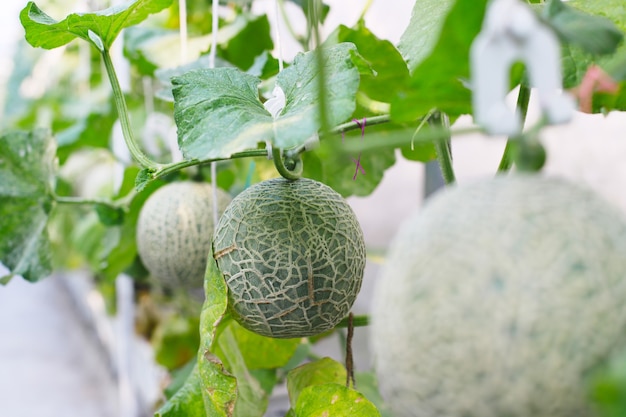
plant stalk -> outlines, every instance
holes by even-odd
[[[498,173],[506,172],[510,170],[513,164],[513,155],[515,143],[519,138],[519,135],[508,137],[498,169]],[[522,128],[525,124],[528,111],[531,89],[523,83],[520,83],[520,87],[517,99],[516,107],[520,112],[522,120]]]
[[[124,139],[129,150],[133,158],[144,168],[158,169],[161,165],[153,161],[141,150],[133,135],[129,115],[128,108],[112,62],[110,54],[108,50],[104,48],[102,55],[107,74],[113,91],[113,95],[121,126]]]
[[[272,151],[272,156],[276,167],[278,171],[282,177],[291,181],[295,181],[301,178],[302,170],[302,162],[299,156],[296,156],[294,163],[295,163],[292,168],[288,168],[284,163],[281,150],[273,146]]]
[[[361,129],[361,125],[355,121],[351,121],[339,125],[334,128],[329,130],[327,134],[332,135],[340,134],[352,130]],[[370,126],[387,123],[391,121],[390,115],[378,115],[380,116],[367,117],[367,126]]]
[[[437,156],[437,160],[439,164],[444,181],[448,186],[456,182],[452,161],[451,148],[451,134],[449,128],[449,121],[447,115],[439,112],[434,112],[429,119],[429,124],[430,124],[439,128],[444,128],[446,132],[444,137],[439,137],[434,143]]]
[[[245,151],[234,154],[229,157],[200,160],[195,159],[191,160],[185,160],[169,164],[163,165],[152,174],[152,179],[156,179],[173,173],[185,168],[197,165],[206,165],[214,162],[239,158],[256,157],[262,157],[267,156],[268,152],[264,149],[258,149],[254,150]]]
[[[60,204],[71,205],[102,205],[114,209],[122,208],[125,204],[125,199],[121,200],[117,202],[112,200],[93,198],[86,198],[67,196],[57,196],[53,196],[54,201]]]

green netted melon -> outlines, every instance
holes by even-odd
[[[207,256],[210,248],[212,235],[214,230],[213,213],[213,192],[210,184],[193,182],[172,182],[158,189],[148,198],[141,210],[137,224],[136,239],[139,256],[153,278],[166,287],[191,289],[202,288]],[[226,193],[218,188],[218,210],[221,215],[232,198]]]
[[[376,288],[372,314],[372,345],[381,391],[398,417],[585,417],[595,415],[586,395],[585,376],[604,358],[622,345],[626,334],[626,225],[622,215],[593,193],[558,179],[515,175],[447,189],[432,198],[421,211],[407,222],[395,238]]]
[[[261,335],[280,338],[290,338],[311,336],[333,328],[347,315],[360,289],[365,265],[365,248],[362,231],[353,211],[340,195],[324,184],[306,178],[293,181],[277,178],[256,184],[235,197],[222,216],[216,229],[213,246],[215,258],[229,288],[229,303],[233,316],[242,326]]]

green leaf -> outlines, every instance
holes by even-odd
[[[617,27],[608,19],[604,17],[588,14],[580,11],[558,0],[550,0],[543,10],[543,17],[564,42],[576,45],[589,54],[601,55],[614,53],[624,36]]]
[[[95,207],[96,212],[101,223],[107,226],[114,226],[118,225],[123,224],[125,212],[121,207],[111,207],[110,205],[102,204],[96,204]]]
[[[626,9],[622,0],[596,0],[592,1],[584,0],[571,0],[567,4],[587,13],[590,13],[599,16],[603,16],[609,19],[618,26],[622,32],[626,32]]]
[[[175,395],[171,398],[155,413],[155,417],[207,417],[205,410],[202,394],[202,388],[198,366],[194,366],[194,368],[182,387],[177,391]]]
[[[20,275],[28,281],[36,281],[46,276],[51,272],[50,245],[47,229],[47,221],[53,202],[51,195],[54,188],[54,179],[56,172],[56,144],[50,133],[41,129],[31,132],[13,132],[0,136],[0,237],[0,260],[10,271],[10,276],[0,276],[0,280],[6,280],[12,275]]]
[[[257,147],[258,143],[270,140],[274,146],[286,149],[301,145],[320,128],[317,69],[315,51],[297,55],[292,65],[281,72],[277,77],[277,83],[284,91],[287,105],[275,120],[263,106],[258,95],[259,79],[232,68],[221,68],[192,71],[180,77],[173,77],[175,104],[175,119],[178,127],[179,145],[186,159],[228,158],[234,153]],[[334,125],[346,120],[355,110],[355,98],[359,82],[359,72],[353,61],[354,45],[345,43],[324,49],[324,59],[327,83],[325,91],[333,93],[328,96],[329,124]]]
[[[295,407],[295,417],[351,416],[368,417],[380,417],[380,414],[374,405],[369,401],[359,392],[340,384],[329,383],[323,385],[311,386],[303,390]]]
[[[156,13],[170,6],[173,0],[136,0],[91,13],[74,13],[69,15],[63,20],[57,21],[46,14],[32,1],[20,12],[20,20],[26,32],[26,39],[32,46],[47,49],[51,49],[65,45],[77,37],[90,42],[101,50],[110,48],[113,42],[123,28],[135,25],[146,19],[151,14]]]
[[[278,339],[262,336],[245,329],[236,322],[232,322],[230,326],[238,345],[246,366],[249,370],[258,369],[269,369],[282,367],[290,360],[300,343],[300,339]],[[218,355],[222,356],[219,351],[215,351]]]
[[[308,0],[288,0],[300,7],[307,18],[308,18],[310,13],[309,10],[310,1]],[[319,16],[319,19],[320,23],[324,23],[325,19],[327,15],[330,10],[330,6],[327,5],[322,2],[321,6],[322,10],[321,16]]]
[[[57,153],[59,161],[62,165],[74,151],[86,147],[97,148],[108,148],[109,142],[109,136],[117,117],[111,106],[107,106],[106,109],[92,112],[74,123],[73,125],[57,134],[58,149]]]
[[[229,417],[233,416],[237,394],[237,379],[225,369],[224,365],[220,359],[212,353],[217,334],[218,328],[226,313],[227,305],[227,287],[222,275],[213,257],[213,251],[211,247],[207,259],[207,267],[204,280],[205,298],[200,316],[200,346],[198,354],[198,364],[202,388],[202,395],[206,414],[210,416],[223,417]]]
[[[621,417],[626,407],[626,352],[622,349],[591,371],[588,380],[588,394],[598,412],[598,417]]]
[[[124,216],[123,223],[115,228],[117,234],[115,244],[110,247],[108,251],[104,252],[104,257],[99,261],[100,268],[105,277],[113,280],[119,273],[123,272],[132,265],[137,255],[136,236],[136,227],[137,221],[141,208],[149,195],[165,183],[160,181],[156,181],[151,183],[141,192],[134,196],[127,211]],[[129,186],[139,170],[137,167],[130,167],[125,170],[122,186],[118,198],[129,192]]]
[[[277,369],[249,369],[249,373],[258,381],[261,388],[265,391],[268,396],[272,393],[275,386],[279,380]]]
[[[153,335],[151,340],[155,353],[155,358],[157,362],[169,369],[175,369],[180,367],[197,355],[199,343],[199,336],[198,331],[199,323],[197,317],[184,317],[178,314],[174,314],[160,322]]]
[[[236,417],[263,417],[268,403],[268,396],[266,392],[248,370],[238,342],[233,331],[233,325],[234,321],[232,321],[224,328],[217,341],[223,362],[230,373],[236,378],[237,394],[233,415]]]
[[[363,21],[359,21],[355,27],[351,28],[341,25],[329,36],[329,40],[336,42],[349,42],[355,44],[361,57],[368,61],[375,74],[366,74],[362,76],[359,89],[371,99],[388,103],[404,85],[408,81],[409,75],[407,66],[399,51],[391,42],[377,38],[365,25]]]
[[[180,76],[190,71],[198,69],[205,69],[210,67],[210,55],[204,55],[191,63],[173,68],[163,68],[155,71],[155,75],[160,82],[162,88],[155,93],[157,97],[163,100],[174,102],[174,98],[172,92],[173,85],[172,87],[171,79],[174,77]],[[218,57],[214,61],[215,68],[228,67],[232,67],[232,65]]]
[[[353,131],[347,134],[343,141],[339,136],[325,139],[321,141],[319,148],[312,152],[307,152],[302,155],[304,171],[305,176],[322,182],[328,185],[345,197],[354,195],[359,196],[367,196],[377,187],[384,175],[385,170],[395,164],[395,152],[393,147],[387,146],[374,150],[361,150],[359,146],[365,146],[372,137],[382,136],[387,137],[393,129],[387,130],[390,125],[366,127],[363,139],[360,131]],[[353,145],[354,150],[348,151],[342,147]],[[357,161],[359,166],[357,170]]]
[[[266,14],[255,18],[249,17],[246,26],[223,46],[218,46],[218,53],[221,58],[243,70],[247,70],[253,65],[255,58],[260,55],[265,51],[272,50],[274,46],[270,32],[270,26]]]
[[[344,366],[340,363],[328,357],[327,357],[305,364],[295,368],[288,372],[287,379],[287,389],[292,406],[297,405],[301,394],[306,388],[319,386],[325,384],[333,383],[338,384],[345,384],[347,379],[347,372]]]
[[[195,355],[188,363],[181,367],[177,369],[170,372],[171,381],[167,387],[162,391],[167,399],[171,398],[184,386],[192,372],[197,371],[197,358]],[[205,409],[202,401],[201,394],[198,389],[198,393],[197,393],[202,405],[202,409]]]
[[[432,53],[443,29],[446,17],[454,5],[456,0],[420,0],[415,2],[409,25],[401,37],[398,48],[404,57],[411,71],[412,71],[426,58]]]
[[[379,391],[378,381],[374,372],[357,372],[355,375],[355,384],[359,392],[363,394],[367,399],[373,403],[380,413],[382,417],[393,417],[389,408],[385,403]]]
[[[413,72],[409,84],[392,103],[391,108],[392,118],[399,121],[412,121],[434,108],[446,113],[451,117],[471,113],[471,92],[462,81],[469,79],[469,51],[473,40],[480,30],[486,6],[488,0],[456,0],[446,16],[440,35],[433,48],[431,46],[433,34],[426,35],[426,41],[420,40],[424,33],[422,18],[433,7],[435,21],[424,22],[426,26],[436,31],[446,10],[444,5],[437,6],[432,3],[417,2],[413,12],[413,19],[403,37],[403,52]],[[409,46],[415,42],[421,47]]]

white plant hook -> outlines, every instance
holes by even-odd
[[[575,105],[573,98],[562,93],[562,81],[560,47],[558,39],[551,29],[541,22],[527,4],[519,0],[492,0],[487,10],[481,31],[474,41],[470,51],[470,61],[472,73],[473,105],[475,122],[485,128],[488,133],[494,135],[518,135],[522,129],[520,116],[505,104],[505,97],[509,90],[509,77],[510,67],[516,62],[520,61],[525,63],[531,86],[535,87],[538,93],[540,106],[549,123],[554,124],[566,123],[571,119]]]

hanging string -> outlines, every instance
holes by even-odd
[[[186,0],[179,0],[179,16],[180,38],[180,65],[185,65],[188,55],[188,40],[187,17],[187,7]]]
[[[283,69],[283,65],[282,46],[280,32],[279,22],[280,18],[279,3],[280,0],[275,0],[275,27],[276,47],[277,51],[279,68],[280,73]]]
[[[209,58],[209,68],[211,69],[215,68],[216,62],[217,44],[219,24],[218,15],[218,10],[219,0],[212,0],[212,40]],[[218,206],[217,179],[216,161],[210,163],[212,194],[213,208],[212,206],[214,228],[216,228],[219,219]]]

